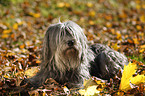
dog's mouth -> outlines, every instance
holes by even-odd
[[[78,50],[74,47],[71,47],[67,48],[64,52],[65,57],[77,57],[78,55]]]

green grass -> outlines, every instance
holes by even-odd
[[[135,60],[141,62],[145,64],[145,60],[143,58],[143,54],[140,54],[138,57],[134,55],[132,56],[126,56],[129,58],[133,60]]]

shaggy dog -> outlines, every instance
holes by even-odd
[[[95,76],[104,79],[109,79],[113,77],[119,70],[123,68],[124,64],[128,64],[128,61],[126,57],[122,54],[114,50],[109,48],[108,46],[100,44],[95,44],[91,46],[87,46],[87,39],[83,32],[83,31],[80,26],[75,23],[71,21],[70,21],[62,23],[60,21],[59,23],[50,25],[47,30],[44,39],[43,43],[42,56],[42,62],[40,71],[34,77],[27,79],[24,80],[21,85],[25,83],[29,83],[29,87],[37,88],[43,84],[47,78],[51,78],[55,79],[58,83],[62,84],[66,83],[68,88],[77,88],[82,86],[83,84],[84,79],[88,79],[91,76]]]

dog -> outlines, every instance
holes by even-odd
[[[63,23],[59,22],[60,23],[50,25],[47,30],[44,38],[42,52],[41,61],[42,61],[40,70],[34,77],[27,79],[26,79],[20,84],[22,85],[26,83],[28,83],[29,87],[33,87],[35,89],[42,85],[45,81],[48,78],[52,78],[58,82],[60,84],[66,84],[68,88],[78,88],[83,86],[83,83],[84,79],[88,79],[92,76],[95,76],[99,78],[108,80],[114,76],[116,75],[119,70],[123,70],[123,66],[128,64],[128,61],[126,57],[122,54],[112,49],[106,45],[100,44],[94,44],[90,46],[88,46],[87,42],[88,42],[86,37],[81,27],[77,24],[71,21],[68,21]]]

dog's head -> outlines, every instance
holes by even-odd
[[[49,27],[46,32],[44,40],[43,45],[42,57],[44,62],[48,61],[49,62],[53,60],[54,66],[56,66],[59,70],[63,71],[78,67],[84,59],[84,55],[86,54],[88,47],[86,43],[87,41],[86,37],[83,32],[83,31],[80,26],[75,23],[71,21],[69,21],[67,22],[54,24]]]

